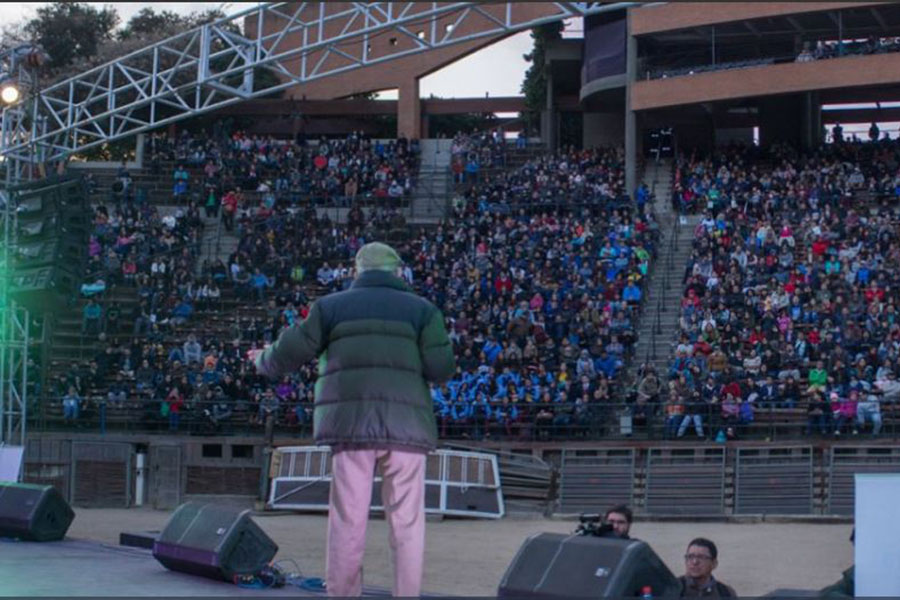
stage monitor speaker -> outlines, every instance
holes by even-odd
[[[678,597],[680,588],[677,579],[661,560],[645,542],[617,538],[543,533],[532,536],[525,541],[505,573],[498,588],[498,597],[569,598],[603,598],[640,596],[644,587],[649,586],[654,597]]]
[[[73,511],[59,492],[52,486],[12,483],[0,483],[0,537],[17,538],[29,541],[51,541],[63,539],[75,516]]]
[[[153,556],[168,569],[221,580],[232,581],[235,575],[256,574],[272,560],[279,548],[250,517],[250,511],[223,505],[188,502],[180,506],[174,513],[153,545]]]

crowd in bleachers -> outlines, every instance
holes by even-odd
[[[473,184],[478,182],[480,173],[485,170],[496,169],[505,167],[506,163],[508,145],[501,127],[487,131],[468,133],[459,132],[453,138],[451,148],[451,170],[456,184],[468,183]],[[520,147],[525,138],[523,133],[516,142]]]
[[[521,168],[511,171],[502,171],[482,178],[478,185],[464,190],[462,200],[472,203],[481,211],[496,211],[508,213],[523,205],[564,206],[568,204],[590,203],[599,197],[628,206],[630,201],[624,185],[624,150],[620,147],[588,150],[579,152],[569,151],[551,155],[543,155],[527,161]]]
[[[174,162],[176,166],[173,172],[173,195],[178,198],[185,196],[190,188],[209,206],[218,208],[226,194],[235,190],[258,194],[261,201],[271,208],[276,200],[299,204],[311,202],[321,205],[350,205],[365,198],[381,202],[398,201],[410,195],[414,187],[419,159],[419,143],[416,139],[374,140],[358,131],[339,139],[324,138],[312,143],[287,142],[237,131],[230,136],[197,134],[193,135],[185,132],[173,139],[162,133],[148,136],[146,146],[153,172],[160,173],[163,163]],[[200,169],[202,174],[199,181],[191,181],[191,169]]]
[[[199,255],[202,226],[198,207],[192,204],[163,216],[155,206],[129,204],[111,208],[102,203],[95,208],[88,250],[87,279],[93,283],[97,279],[101,279],[106,283],[115,284],[125,282],[135,285],[152,280],[153,285],[165,278],[166,290],[170,291],[172,281],[184,282],[186,274],[193,268],[195,257]]]
[[[806,42],[797,57],[795,62],[811,62],[851,55],[864,55],[881,54],[900,51],[900,37],[886,37],[868,36],[867,38],[858,40],[830,41],[819,40],[813,45]]]
[[[451,215],[438,226],[412,230],[396,210],[352,208],[345,224],[334,223],[314,211],[277,198],[273,205],[243,206],[235,217],[239,245],[228,261],[205,262],[183,290],[201,316],[217,319],[225,331],[208,332],[190,327],[197,317],[193,312],[180,321],[156,313],[155,296],[145,297],[131,319],[117,317],[117,330],[133,333],[126,342],[115,339],[90,363],[73,368],[57,381],[57,398],[72,390],[82,399],[102,393],[107,406],[140,403],[147,421],[178,429],[183,413],[212,431],[228,423],[260,422],[270,412],[281,425],[309,427],[315,374],[312,364],[272,386],[246,369],[245,351],[276,339],[279,330],[304,317],[313,297],[351,285],[355,251],[368,240],[391,240],[405,260],[404,279],[443,309],[458,356],[458,373],[447,385],[434,388],[435,409],[444,436],[516,435],[545,437],[560,431],[564,436],[593,426],[612,400],[614,383],[632,347],[643,287],[659,233],[648,204],[641,213],[622,193],[622,150],[566,151],[532,160],[514,173],[480,182],[458,198]],[[233,295],[243,309],[225,315],[220,308],[222,295]],[[160,285],[177,288],[169,269]],[[115,383],[106,391],[101,385],[110,379]]]
[[[782,146],[763,151],[757,148],[730,148],[706,157],[693,156],[679,160],[676,171],[674,200],[681,209],[703,214],[694,234],[693,251],[684,273],[684,293],[673,360],[657,398],[668,435],[682,438],[692,425],[697,436],[715,435],[720,439],[733,438],[764,409],[793,409],[805,414],[806,432],[838,436],[867,430],[877,435],[882,427],[882,408],[900,400],[898,377],[900,248],[896,238],[898,215],[895,208],[900,189],[900,144],[890,140],[866,143],[838,142],[801,156]]]
[[[444,311],[459,360],[456,377],[432,390],[441,436],[547,438],[600,432],[622,400],[617,379],[633,345],[643,282],[656,249],[657,227],[647,202],[636,205],[623,195],[621,151],[605,149],[535,157],[519,169],[484,178],[458,196],[450,216],[437,227],[412,229],[395,209],[353,207],[343,225],[282,198],[269,205],[240,203],[234,221],[240,242],[227,262],[192,264],[200,209],[195,205],[164,219],[144,205],[97,211],[91,254],[94,267],[108,269],[118,258],[122,272],[116,283],[135,285],[141,300],[132,313],[90,302],[84,310],[86,334],[100,333],[107,347],[89,362],[73,366],[54,383],[66,418],[75,419],[99,396],[107,407],[142,406],[145,423],[178,429],[185,413],[194,427],[215,431],[237,424],[260,423],[271,413],[280,425],[310,428],[315,374],[313,364],[272,385],[247,369],[246,350],[273,341],[281,329],[304,317],[313,298],[351,285],[355,250],[374,238],[391,240],[405,260],[402,277]],[[674,356],[667,373],[640,372],[631,413],[637,424],[655,421],[668,437],[698,436],[731,439],[772,409],[800,415],[808,433],[839,435],[882,430],[884,412],[900,399],[898,375],[900,246],[893,235],[900,223],[893,208],[900,191],[900,143],[882,139],[875,143],[839,142],[801,156],[788,147],[730,147],[713,155],[681,157],[676,164],[673,201],[681,211],[702,214],[686,270]],[[235,297],[237,310],[222,312],[222,297]],[[132,278],[123,269],[129,260],[137,267]],[[145,258],[170,247],[163,260]],[[195,327],[214,319],[218,328]]]

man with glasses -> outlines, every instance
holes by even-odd
[[[712,572],[717,566],[717,547],[712,541],[704,538],[696,538],[690,542],[685,555],[685,575],[679,578],[681,586],[680,597],[721,598],[736,597],[736,593],[730,586],[718,581],[713,577]]]

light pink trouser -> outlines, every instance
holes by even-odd
[[[333,454],[327,543],[326,578],[328,595],[345,597],[360,596],[362,591],[362,567],[367,524],[376,462],[380,464],[383,476],[382,501],[390,528],[390,542],[394,563],[394,580],[392,594],[399,597],[419,597],[423,573],[425,532],[424,495],[425,454],[392,450],[343,450]]]

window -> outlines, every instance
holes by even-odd
[[[202,444],[202,458],[222,458],[223,455],[222,444]]]
[[[248,459],[252,459],[254,456],[254,446],[247,444],[236,444],[231,447],[232,454],[232,458]]]

